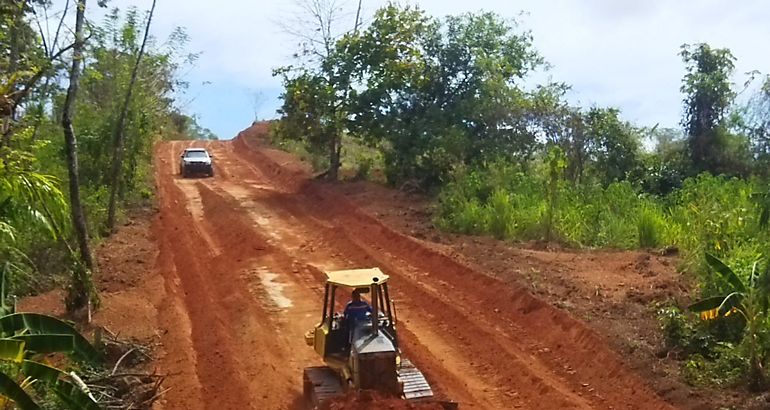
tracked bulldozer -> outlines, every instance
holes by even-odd
[[[303,374],[303,391],[309,406],[313,409],[328,400],[352,390],[374,390],[384,395],[400,397],[407,401],[440,403],[445,409],[457,409],[457,403],[434,400],[432,389],[423,374],[407,359],[401,355],[397,333],[397,317],[394,304],[390,298],[388,287],[389,277],[377,268],[327,272],[321,321],[305,335],[307,344],[313,347],[323,360],[326,366],[306,367]],[[365,320],[354,321],[339,312],[340,293],[345,290],[366,295],[371,309]]]

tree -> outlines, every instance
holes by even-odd
[[[115,224],[116,204],[117,194],[120,183],[120,174],[122,169],[125,146],[125,142],[124,129],[132,94],[144,52],[146,46],[153,15],[155,8],[156,0],[153,0],[151,8],[149,12],[142,42],[137,54],[133,67],[123,103],[114,132],[114,147],[111,170],[110,181],[110,196],[108,208],[107,228],[109,232],[113,232]]]
[[[80,73],[80,65],[83,58],[83,51],[85,44],[83,31],[85,16],[86,0],[77,0],[75,39],[72,62],[69,77],[69,84],[64,104],[61,123],[64,131],[65,149],[69,178],[70,211],[77,241],[80,252],[80,263],[76,263],[73,274],[72,282],[68,288],[67,307],[69,311],[73,312],[86,306],[90,309],[92,304],[98,301],[92,282],[91,276],[95,269],[94,261],[89,242],[89,235],[80,194],[77,140],[72,123],[72,113],[78,89]]]
[[[334,181],[338,179],[342,146],[342,134],[346,132],[345,121],[349,116],[348,106],[351,85],[349,72],[340,69],[339,58],[335,46],[337,39],[351,28],[346,24],[341,24],[345,21],[344,3],[337,0],[301,0],[296,3],[301,9],[292,23],[282,25],[285,31],[299,40],[300,52],[295,55],[300,61],[300,67],[284,67],[274,71],[274,75],[283,77],[285,91],[283,95],[284,103],[279,111],[284,116],[278,129],[287,137],[306,141],[308,148],[316,154],[324,150],[329,160],[329,167],[325,174],[328,179]],[[355,20],[352,26],[352,32],[357,32],[360,20],[361,3],[359,0]]]
[[[352,132],[385,147],[386,174],[391,184],[413,179],[426,186],[434,185],[447,176],[455,166],[477,162],[488,156],[513,155],[515,151],[525,152],[535,141],[534,134],[528,131],[522,113],[526,95],[517,84],[533,68],[541,64],[542,60],[532,48],[530,33],[517,33],[515,24],[504,20],[492,13],[466,14],[447,18],[443,21],[431,18],[418,8],[390,5],[377,11],[369,27],[358,34],[345,36],[337,45],[337,68],[352,75],[353,90],[350,94]]]
[[[332,85],[325,76],[304,72],[294,77],[284,76],[284,83],[283,104],[279,111],[283,116],[278,127],[278,132],[290,138],[298,138],[304,140],[309,150],[316,154],[326,153],[329,160],[327,175],[330,180],[336,180],[340,164],[341,144],[341,134],[344,124],[343,111],[339,105],[342,101],[337,98],[335,90]]]
[[[753,156],[755,160],[755,172],[761,175],[768,176],[770,165],[770,76],[764,76],[759,87],[741,110],[736,113],[738,125],[738,128],[747,135],[750,143]]]
[[[687,73],[684,78],[681,90],[685,95],[684,103],[685,113],[682,124],[688,135],[688,143],[689,153],[695,172],[709,171],[716,173],[720,165],[720,152],[725,144],[723,120],[735,96],[731,86],[730,77],[733,71],[735,58],[728,49],[713,49],[707,44],[702,43],[694,45],[683,44],[680,54],[686,65]]]
[[[10,146],[13,135],[18,127],[18,112],[36,91],[41,91],[44,95],[48,93],[50,79],[55,73],[59,61],[64,54],[73,47],[75,43],[59,48],[60,34],[69,4],[67,3],[55,31],[55,35],[51,38],[38,22],[39,32],[35,33],[28,20],[28,14],[33,14],[34,7],[47,7],[47,2],[40,0],[10,0],[0,3],[0,38],[0,46],[5,52],[0,57],[0,148]],[[46,77],[42,90],[38,90],[39,82]],[[45,105],[42,97],[39,106]]]
[[[681,187],[683,182],[689,174],[692,167],[688,153],[686,137],[681,130],[669,128],[662,128],[654,127],[649,133],[655,145],[651,153],[642,154],[641,159],[644,172],[639,178],[643,189],[647,192],[657,195],[666,195]]]
[[[622,122],[619,117],[619,110],[611,108],[605,109],[593,107],[585,115],[585,132],[591,145],[590,152],[593,158],[593,172],[602,184],[607,185],[613,182],[626,180],[634,170],[641,166],[640,159],[640,148],[641,144],[639,133],[630,124]]]

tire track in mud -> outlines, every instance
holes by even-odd
[[[399,330],[406,353],[423,369],[439,391],[467,408],[604,408],[653,409],[669,407],[623,367],[622,362],[600,338],[581,323],[521,290],[509,287],[387,227],[322,186],[305,181],[305,177],[276,164],[267,154],[248,147],[241,138],[233,142],[195,143],[210,148],[216,155],[216,175],[214,179],[179,180],[173,171],[176,153],[185,147],[183,142],[161,144],[156,149],[156,177],[162,201],[158,229],[169,303],[189,318],[189,341],[180,341],[183,351],[169,356],[194,360],[195,375],[169,380],[183,384],[179,394],[168,393],[167,408],[300,408],[301,368],[320,363],[301,336],[316,322],[323,276],[321,269],[379,266],[394,277],[393,292],[398,300]]]
[[[188,349],[195,353],[194,374],[188,368],[180,374],[168,377],[172,388],[165,399],[165,407],[173,409],[203,409],[218,408],[231,409],[300,408],[301,375],[288,368],[305,365],[284,349],[287,337],[281,334],[274,310],[257,299],[266,294],[264,277],[268,272],[260,272],[260,267],[266,264],[278,269],[281,265],[272,262],[269,247],[261,236],[217,228],[221,226],[238,226],[249,222],[238,214],[238,208],[214,192],[199,180],[180,180],[175,177],[173,166],[161,161],[156,166],[161,203],[157,232],[161,247],[160,259],[168,261],[162,271],[166,280],[168,297],[166,304],[184,312],[189,319],[189,335],[179,335],[171,322],[170,337],[164,339],[166,354],[162,364],[170,363],[170,370],[176,370],[180,360],[190,360]],[[158,146],[156,153],[158,158],[166,157],[184,148],[179,143]],[[212,241],[219,252],[210,252]],[[168,315],[170,309],[164,309],[163,316]]]

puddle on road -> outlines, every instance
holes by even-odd
[[[267,294],[275,305],[279,308],[283,309],[287,309],[293,306],[292,300],[284,295],[285,284],[274,281],[280,276],[277,274],[269,272],[262,268],[257,271],[261,281],[261,283]]]

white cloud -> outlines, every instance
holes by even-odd
[[[616,106],[622,109],[627,119],[650,125],[677,126],[681,111],[681,97],[679,89],[684,67],[678,53],[681,43],[708,42],[716,47],[728,47],[738,59],[735,82],[742,83],[744,72],[755,69],[770,71],[770,57],[763,43],[770,35],[766,18],[770,13],[770,3],[763,0],[744,0],[737,2],[722,0],[657,0],[643,1],[621,0],[523,0],[514,2],[505,0],[424,0],[409,2],[418,4],[432,15],[440,16],[467,11],[490,10],[508,17],[517,17],[522,10],[529,13],[520,18],[523,26],[532,30],[537,48],[553,66],[552,78],[573,85],[572,99],[581,103]],[[176,26],[185,26],[191,38],[190,51],[202,51],[198,66],[190,73],[192,85],[208,79],[212,93],[220,86],[225,94],[241,86],[244,96],[234,96],[239,104],[247,104],[253,89],[271,93],[271,107],[262,107],[263,116],[277,107],[275,96],[280,88],[280,82],[271,75],[272,68],[292,62],[290,56],[295,50],[295,41],[280,29],[276,21],[286,21],[291,9],[291,2],[234,0],[217,2],[181,0],[159,0],[153,33],[162,39]],[[151,0],[114,0],[109,4],[123,8],[131,5],[148,10]],[[231,127],[220,124],[215,114],[203,114],[204,125],[231,131]],[[385,1],[363,0],[368,14]],[[206,101],[196,101],[194,108],[200,111],[214,113],[214,107],[206,107]],[[245,113],[241,127],[249,123],[251,107],[246,106]]]

